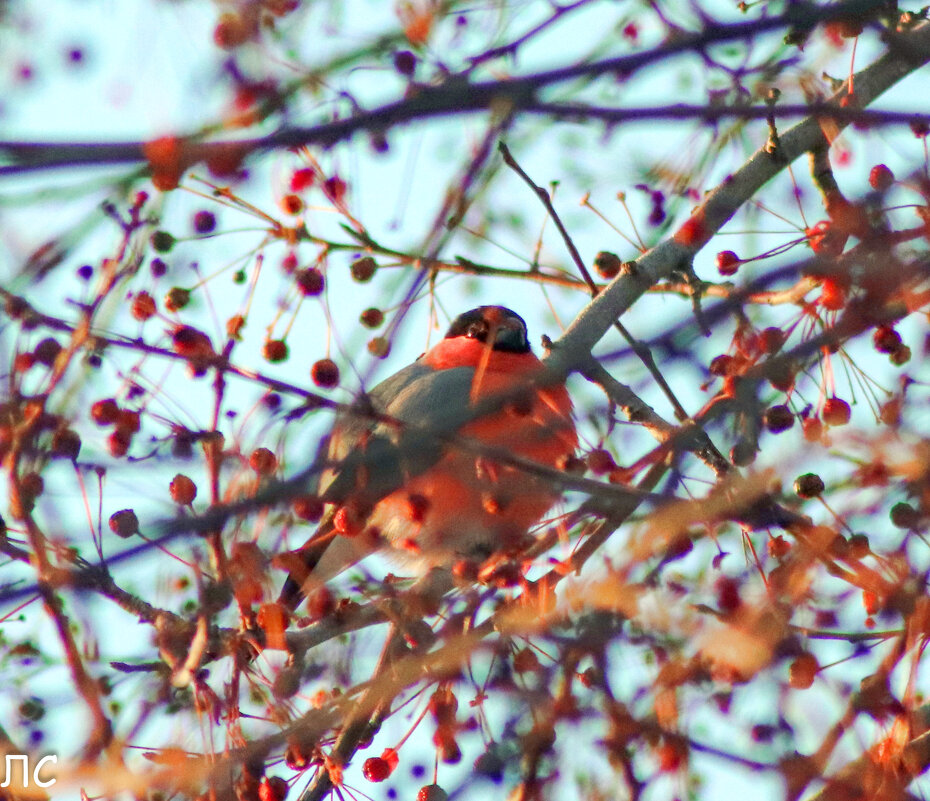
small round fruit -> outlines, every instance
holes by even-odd
[[[311,378],[316,385],[322,388],[333,388],[338,384],[340,375],[338,367],[334,361],[327,358],[316,361],[313,365],[311,371]]]
[[[869,175],[869,184],[875,190],[881,192],[887,191],[894,183],[895,177],[892,171],[884,164],[879,164],[871,168]]]
[[[878,352],[889,354],[894,353],[902,344],[902,340],[900,335],[891,325],[883,325],[876,328],[873,334],[873,345]]]
[[[112,532],[123,538],[129,538],[139,532],[139,522],[135,512],[131,509],[124,509],[112,514],[109,519],[109,526]]]
[[[177,474],[171,482],[169,487],[172,500],[177,504],[183,506],[190,505],[196,497],[197,489],[195,484],[190,478],[183,474]]]
[[[316,268],[306,268],[295,271],[295,278],[298,289],[304,296],[318,296],[323,292],[325,285],[325,278],[322,272]]]
[[[920,523],[920,514],[916,509],[906,502],[899,502],[892,507],[890,514],[891,521],[896,527],[904,529],[916,529]]]
[[[133,299],[131,306],[131,314],[138,321],[143,322],[154,316],[157,312],[157,307],[156,302],[150,293],[141,290]]]
[[[196,233],[201,234],[207,234],[213,232],[216,227],[216,218],[212,211],[202,210],[195,213],[193,220],[193,227]]]
[[[250,468],[259,475],[269,475],[273,473],[277,467],[277,457],[270,449],[262,447],[255,450],[250,454],[249,461]]]
[[[150,238],[150,243],[153,249],[159,253],[166,253],[171,251],[177,241],[174,236],[168,232],[163,230],[158,230],[153,233]]]
[[[620,272],[622,267],[622,263],[619,257],[614,253],[607,251],[601,251],[595,256],[594,265],[599,276],[606,280],[614,279]]]
[[[797,657],[791,664],[789,668],[789,682],[791,686],[796,689],[806,689],[812,686],[816,675],[820,668],[817,660],[811,653],[803,653]]]
[[[363,311],[360,317],[360,321],[366,328],[376,328],[383,324],[384,320],[384,314],[379,308],[372,307]]]
[[[388,762],[380,757],[371,757],[366,760],[363,766],[363,775],[368,781],[376,783],[385,781],[391,774],[391,768]]]
[[[820,476],[814,473],[806,473],[795,479],[794,486],[794,490],[797,495],[802,498],[810,498],[820,496],[823,492],[825,488],[824,482]]]
[[[289,352],[287,344],[284,340],[269,340],[264,343],[263,348],[263,356],[268,362],[277,363],[284,361],[288,358]]]
[[[831,426],[841,426],[847,424],[850,420],[851,414],[851,410],[849,405],[846,401],[834,396],[826,400],[822,412],[822,418],[825,423]]]
[[[91,405],[91,417],[97,425],[102,426],[113,425],[118,419],[120,410],[115,399],[109,398],[97,401]]]
[[[789,429],[794,425],[795,417],[787,405],[775,405],[767,409],[764,414],[764,422],[767,429],[773,433],[780,433]]]
[[[378,265],[372,257],[368,256],[356,260],[351,264],[350,269],[351,275],[355,281],[363,283],[369,281],[374,275]]]
[[[727,250],[717,253],[715,260],[718,272],[723,276],[731,276],[737,273],[740,265],[742,261],[735,252]]]

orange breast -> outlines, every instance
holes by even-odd
[[[440,461],[421,475],[409,479],[404,489],[387,496],[376,507],[369,521],[396,544],[435,564],[446,563],[460,556],[470,556],[494,550],[523,535],[544,516],[560,493],[545,477],[536,476],[504,462],[450,445]],[[527,395],[501,404],[501,408],[464,426],[460,435],[553,468],[577,447],[577,437],[571,417],[571,401],[563,384],[537,389],[532,381],[543,369],[542,363],[533,355],[491,351],[475,340],[459,338],[444,341],[421,358],[436,370],[468,365],[476,368],[471,397],[478,401],[525,386]]]

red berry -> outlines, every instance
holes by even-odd
[[[239,14],[228,12],[221,15],[214,30],[213,37],[215,45],[223,49],[233,49],[247,42],[251,35],[251,27]]]
[[[109,452],[114,457],[120,457],[125,456],[131,443],[131,433],[121,429],[116,429],[109,435],[107,443]]]
[[[709,371],[712,375],[721,376],[734,375],[737,364],[737,360],[732,355],[722,354],[715,357],[711,362],[709,367]]]
[[[300,519],[309,522],[314,522],[319,520],[322,516],[324,509],[324,504],[317,496],[308,495],[296,497],[292,503],[292,508],[295,515]]]
[[[289,352],[288,346],[284,340],[269,340],[263,344],[263,355],[266,360],[272,363],[282,362],[288,358]]]
[[[190,505],[196,497],[197,491],[195,483],[188,477],[182,474],[177,474],[171,482],[169,487],[172,500],[177,504],[183,506]]]
[[[216,218],[214,214],[207,210],[202,210],[195,213],[193,220],[193,226],[196,233],[201,234],[207,234],[213,232],[216,227]]]
[[[294,171],[291,177],[290,184],[291,191],[297,193],[309,188],[314,183],[315,177],[314,171],[310,168],[301,168]]]
[[[325,358],[317,361],[313,364],[311,371],[311,378],[316,385],[322,388],[333,388],[339,383],[339,368],[333,360]]]
[[[759,333],[757,342],[760,350],[765,353],[770,355],[776,353],[784,344],[787,338],[787,334],[779,328],[775,327],[768,327]]]
[[[104,426],[114,424],[118,419],[120,411],[115,399],[110,398],[97,401],[91,407],[91,417],[97,425]]]
[[[336,203],[340,203],[343,199],[346,193],[347,185],[339,176],[334,176],[325,180],[323,186],[324,192],[326,196]]]
[[[823,433],[823,424],[820,419],[813,417],[809,417],[803,420],[802,426],[804,439],[809,442],[818,442],[822,439]]]
[[[132,509],[123,509],[111,515],[109,519],[109,526],[111,530],[120,537],[125,538],[130,537],[139,532],[139,524],[138,519],[135,513]]]
[[[366,760],[363,766],[363,774],[366,779],[371,782],[383,782],[391,775],[392,769],[389,763],[384,759],[380,757],[371,757]]]
[[[596,475],[602,475],[614,470],[617,466],[611,454],[606,449],[600,448],[588,453],[587,460],[588,468]]]
[[[323,274],[318,268],[307,268],[296,271],[295,278],[298,289],[304,296],[316,296],[322,293],[325,286],[325,279]]]
[[[840,426],[849,422],[851,415],[851,410],[849,404],[845,401],[837,397],[832,397],[825,401],[821,415],[824,422],[831,426]]]
[[[816,497],[822,494],[825,488],[824,482],[820,476],[814,473],[807,473],[798,477],[794,483],[794,490],[797,495],[802,498],[809,498]]]
[[[900,366],[908,362],[912,355],[911,349],[907,346],[902,344],[889,355],[890,362],[896,366]]]
[[[448,795],[438,784],[432,784],[421,787],[418,792],[416,801],[447,801]]]
[[[728,576],[722,576],[715,582],[715,587],[719,609],[724,612],[732,612],[739,608],[741,604],[741,599],[739,593],[739,584],[737,580]]]
[[[703,216],[700,212],[696,212],[695,214],[685,221],[674,235],[675,241],[687,247],[699,246],[705,240],[707,232]]]
[[[808,239],[808,244],[815,253],[827,256],[835,256],[840,254],[845,246],[848,235],[836,230],[830,221],[823,220],[804,231]]]
[[[360,316],[360,321],[365,327],[372,328],[377,328],[384,322],[384,314],[380,309],[372,307],[364,310]]]
[[[292,252],[287,253],[281,263],[281,268],[286,274],[290,274],[294,272],[298,265],[298,259],[297,255],[293,250]]]
[[[843,309],[846,303],[846,291],[839,283],[831,279],[824,279],[822,283],[822,289],[819,303],[826,309],[836,311]]]
[[[736,274],[742,262],[735,252],[727,250],[718,252],[716,256],[716,264],[718,272],[723,276],[730,276]]]
[[[373,337],[367,344],[367,348],[370,353],[377,358],[381,359],[386,358],[390,351],[390,343],[388,339],[384,337]]]
[[[184,325],[177,327],[173,333],[172,338],[173,347],[176,353],[188,359],[209,359],[215,356],[210,338],[204,333],[193,327]]]
[[[273,473],[277,466],[277,458],[273,452],[267,448],[258,448],[251,453],[249,460],[249,464],[252,470],[261,475],[269,475]]]
[[[538,657],[532,648],[524,648],[513,655],[513,670],[519,674],[525,673],[537,670],[540,665]]]
[[[892,354],[902,345],[902,340],[899,333],[891,326],[885,325],[877,327],[873,334],[873,344],[878,352]]]
[[[284,212],[292,216],[299,214],[303,209],[303,201],[297,194],[287,194],[282,198],[280,204]]]
[[[594,262],[595,269],[600,276],[606,280],[612,279],[618,275],[622,267],[622,263],[620,259],[616,254],[606,251],[601,251],[596,256]]]
[[[31,352],[23,352],[15,355],[13,367],[15,372],[22,373],[26,372],[34,366],[36,362],[35,355]]]
[[[141,428],[141,416],[140,411],[123,409],[119,411],[115,422],[118,428],[131,434],[138,432]]]
[[[53,436],[51,447],[52,453],[57,456],[67,458],[73,461],[77,459],[81,448],[81,439],[77,432],[70,429],[59,429]]]
[[[416,70],[417,58],[412,52],[405,50],[395,52],[393,58],[394,67],[398,73],[408,77],[412,76]]]
[[[877,191],[884,192],[888,190],[894,183],[895,177],[892,171],[884,164],[878,164],[871,169],[868,180],[871,187]]]
[[[353,279],[359,282],[367,282],[372,278],[377,268],[377,264],[371,256],[358,259],[351,264],[350,271]]]
[[[686,754],[683,747],[673,742],[665,742],[656,749],[656,755],[659,763],[659,767],[662,772],[675,772],[681,768],[686,758]]]
[[[777,559],[783,559],[790,551],[791,545],[783,536],[780,535],[770,538],[767,546],[769,555]]]
[[[63,348],[58,341],[50,337],[42,340],[38,343],[33,352],[36,361],[48,367],[52,367]]]
[[[333,516],[333,526],[337,533],[346,537],[354,537],[361,533],[363,522],[357,512],[348,506],[342,506],[337,510]]]
[[[785,405],[775,405],[766,410],[763,417],[766,427],[773,433],[780,433],[789,429],[794,425],[795,418],[789,407]]]
[[[157,307],[155,299],[146,291],[140,291],[133,299],[131,307],[131,314],[135,319],[143,322],[154,316],[157,312]]]
[[[180,287],[172,287],[165,296],[164,301],[165,308],[171,312],[175,312],[187,306],[190,301],[190,290]]]
[[[789,670],[789,682],[792,687],[796,689],[806,689],[812,686],[816,675],[820,668],[818,661],[812,654],[805,653],[798,656],[791,664]]]
[[[262,779],[258,793],[259,801],[284,801],[287,795],[289,788],[287,781],[281,777],[266,777]]]

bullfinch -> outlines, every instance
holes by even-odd
[[[512,310],[499,306],[480,306],[456,317],[441,342],[360,398],[352,412],[338,416],[329,441],[325,472],[321,476],[318,494],[328,510],[315,534],[299,549],[277,557],[274,563],[290,571],[279,600],[292,611],[310,592],[367,555],[381,549],[397,554],[418,573],[436,566],[450,566],[464,558],[475,563],[521,542],[557,500],[560,491],[547,478],[482,453],[480,445],[555,469],[574,453],[578,444],[571,401],[563,383],[537,384],[544,365],[531,351],[525,321]],[[445,437],[430,436],[430,430],[447,433]],[[466,440],[480,447],[461,447]],[[484,414],[489,398],[492,408]]]

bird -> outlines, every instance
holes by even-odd
[[[538,382],[545,367],[531,350],[525,320],[504,306],[487,305],[472,309],[455,318],[442,340],[412,363],[362,395],[350,412],[336,416],[317,495],[328,507],[317,531],[301,548],[275,557],[274,564],[290,571],[278,601],[293,613],[306,596],[372,552],[384,550],[421,574],[436,566],[450,567],[463,559],[475,564],[522,541],[558,499],[559,490],[543,472],[528,471],[499,457],[501,453],[530,460],[549,469],[562,467],[578,448],[578,437],[572,417],[572,403],[564,382]]]

